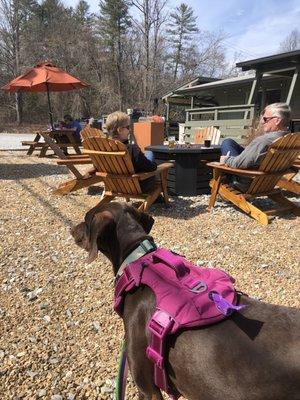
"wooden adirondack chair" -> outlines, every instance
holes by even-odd
[[[105,138],[106,136],[100,129],[89,127],[91,126],[86,126],[80,133],[82,140],[85,140],[86,138],[93,137],[101,137]]]
[[[277,186],[290,192],[292,192],[298,195],[300,195],[300,183],[294,180],[293,179],[298,172],[300,171],[300,158],[298,158],[292,166],[292,172],[283,176],[277,183]]]
[[[53,193],[59,195],[65,195],[80,189],[93,185],[102,181],[100,177],[95,175],[96,170],[92,167],[83,173],[80,172],[74,165],[91,164],[92,166],[92,162],[90,158],[87,154],[65,156],[61,151],[57,152],[57,148],[55,152],[59,159],[57,162],[58,165],[64,165],[75,175],[75,179],[72,179],[62,183]],[[96,128],[86,127],[80,132],[82,140],[83,140],[89,137],[106,137],[102,131]]]
[[[220,130],[213,126],[205,128],[203,128],[196,131],[194,138],[194,143],[197,144],[203,144],[205,140],[209,139],[210,141],[211,139],[211,145],[218,145],[220,140],[220,136],[221,134]]]
[[[96,171],[96,176],[104,180],[105,190],[99,204],[109,202],[116,197],[124,197],[128,202],[130,198],[135,198],[144,200],[138,209],[146,211],[161,193],[163,194],[165,203],[168,204],[169,201],[167,191],[167,175],[169,168],[174,165],[171,163],[164,163],[158,166],[157,170],[152,172],[135,173],[131,158],[126,146],[122,143],[116,140],[105,138],[93,137],[83,140],[84,153],[90,156]],[[139,182],[156,175],[160,177],[153,191],[148,193],[143,193]]]
[[[280,190],[273,189],[282,176],[290,172],[290,168],[300,153],[300,133],[291,133],[273,142],[269,149],[258,170],[246,170],[231,168],[216,162],[206,164],[213,168],[214,176],[211,182],[212,191],[209,203],[209,209],[213,208],[218,193],[222,198],[229,201],[265,226],[268,224],[268,215],[280,214],[291,211],[298,216],[300,208],[283,196]],[[253,179],[249,187],[245,193],[225,183],[223,178],[225,174],[233,174]],[[261,196],[267,196],[272,200],[282,206],[281,208],[263,211],[249,202],[248,200]]]
[[[94,169],[90,169],[82,173],[74,165],[92,164],[91,159],[87,155],[81,154],[70,155],[66,156],[57,143],[45,132],[40,132],[41,136],[43,136],[45,141],[59,159],[57,161],[57,165],[65,165],[69,170],[69,171],[76,177],[72,179],[65,182],[61,183],[57,189],[53,191],[53,194],[60,195],[65,195],[80,189],[83,188],[88,187],[102,181],[100,177],[96,176]]]

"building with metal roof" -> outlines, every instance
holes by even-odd
[[[162,98],[166,105],[166,116],[169,121],[170,109],[174,105],[184,107],[186,112],[185,127],[185,136],[191,141],[196,130],[203,127],[214,126],[221,130],[221,137],[232,137],[240,141],[247,132],[266,105],[276,102],[286,102],[291,105],[292,110],[293,128],[300,131],[300,83],[298,76],[300,65],[300,50],[298,50],[238,63],[235,65],[247,74],[232,78],[208,80],[209,78],[198,78],[174,90]]]

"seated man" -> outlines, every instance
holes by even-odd
[[[62,125],[62,129],[64,128],[71,129],[75,129],[74,135],[75,137],[76,142],[81,143],[81,138],[80,133],[82,129],[80,124],[78,121],[74,120],[72,116],[70,114],[66,114],[64,117],[64,120]]]
[[[263,132],[261,136],[255,138],[249,145],[244,148],[232,139],[228,138],[223,141],[221,147],[221,153],[220,162],[230,167],[242,169],[257,169],[266,155],[268,148],[272,142],[288,133],[289,129],[291,110],[288,104],[284,103],[274,103],[267,106],[263,111],[260,122]],[[244,190],[248,188],[251,179],[243,178],[237,178],[235,175],[232,183],[238,188]]]

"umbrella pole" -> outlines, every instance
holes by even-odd
[[[46,81],[47,95],[48,101],[49,113],[51,128],[53,130],[54,130],[53,119],[53,115],[51,107],[50,96],[48,84]]]

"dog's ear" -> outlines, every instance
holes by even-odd
[[[87,251],[88,251],[89,245],[89,241],[86,223],[84,222],[82,222],[71,228],[70,232],[74,239],[76,244],[80,247]]]
[[[154,218],[147,213],[143,212],[139,212],[140,214],[140,222],[146,233],[149,234],[151,230],[154,223]]]
[[[86,223],[88,232],[89,240],[89,249],[88,247],[89,255],[86,263],[91,263],[97,258],[98,252],[98,244],[97,242],[98,238],[104,231],[113,221],[113,215],[107,211],[106,211],[92,215],[90,213],[87,219],[86,217]]]
[[[140,224],[147,234],[149,234],[154,223],[154,218],[147,213],[140,211],[139,211],[135,208],[131,206],[129,209],[129,211],[134,217],[139,224]]]

